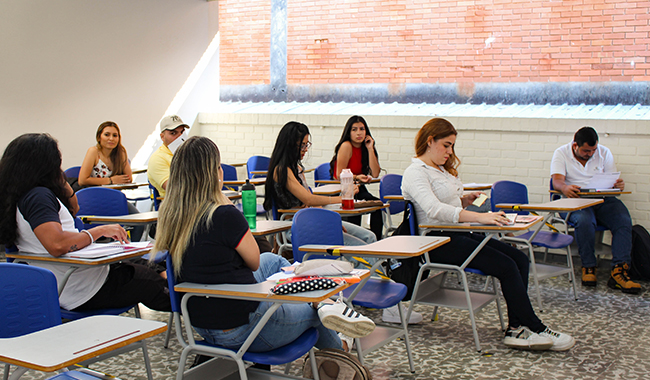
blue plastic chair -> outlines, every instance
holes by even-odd
[[[1,301],[0,316],[0,338],[9,338],[24,335],[61,324],[61,318],[68,318],[62,313],[64,309],[60,309],[56,278],[52,272],[44,268],[16,263],[0,263],[0,297]],[[145,342],[141,341],[122,349],[117,350],[83,362],[89,364],[111,356],[142,347],[148,378],[152,379],[150,364]],[[25,372],[27,368],[18,368],[12,376]],[[9,373],[8,363],[5,367],[5,378]]]
[[[150,182],[148,185],[151,192],[152,205],[154,210],[157,211],[159,210],[160,204],[161,203],[160,194],[157,188],[155,188]]]
[[[74,166],[65,170],[64,172],[67,178],[78,178],[80,169],[82,167],[78,166]]]
[[[476,350],[480,352],[481,348],[474,314],[491,302],[495,300],[502,330],[505,331],[506,326],[498,293],[499,287],[496,278],[489,276],[477,269],[455,265],[435,263],[431,262],[428,254],[424,254],[425,262],[421,267],[417,277],[410,307],[406,317],[410,317],[410,311],[415,303],[420,301],[435,306],[431,320],[436,320],[439,306],[465,310],[469,312]],[[406,200],[406,207],[411,235],[418,235],[418,224],[414,206],[412,202]],[[466,272],[488,277],[482,291],[470,290]],[[436,288],[436,292],[423,296],[418,294],[421,280],[429,269],[442,271],[427,280],[429,289]],[[446,277],[449,271],[453,271],[457,276],[462,289],[447,287]],[[492,292],[488,291],[488,283],[492,283]],[[478,305],[472,304],[477,301]]]
[[[529,241],[535,231],[529,231],[515,237],[503,236],[501,240],[527,245],[530,259],[533,278],[536,288],[538,307],[542,308],[540,291],[538,281],[544,279],[554,277],[561,274],[569,274],[569,282],[572,282],[574,293],[574,297],[577,301],[577,289],[573,264],[571,253],[570,246],[573,241],[573,236],[567,234],[545,231],[539,231],[529,243]],[[514,203],[525,204],[529,203],[527,187],[523,184],[512,181],[498,181],[493,184],[491,192],[491,206],[493,211],[498,211],[496,205],[502,203]],[[545,249],[545,254],[550,249],[564,249],[567,253],[567,265],[560,270],[554,265],[536,263],[533,247],[541,247]],[[528,212],[518,212],[518,214],[528,214]]]
[[[266,175],[253,175],[250,171],[267,171],[268,169],[270,158],[265,156],[251,156],[247,161],[247,174],[249,179],[255,178],[266,177]]]
[[[314,179],[315,181],[324,180],[329,180],[333,179],[330,173],[330,163],[328,162],[329,163],[325,163],[318,165],[314,171]],[[318,186],[323,185],[318,182],[315,182],[315,186]]]
[[[237,172],[237,168],[231,165],[222,163],[221,165],[223,172],[223,180],[226,181],[234,181],[238,179]],[[231,190],[238,191],[238,186],[228,186],[224,185],[221,190]]]
[[[305,208],[297,212],[294,216],[292,226],[292,247],[298,247],[310,244],[343,245],[344,241],[342,227],[341,216],[333,211],[320,208]],[[408,335],[406,313],[401,302],[407,292],[407,287],[403,284],[371,277],[351,300],[351,304],[368,308],[383,309],[398,305],[401,319],[401,327],[407,352],[411,372],[415,372]],[[365,339],[355,339],[359,359],[363,364],[363,356],[377,347],[374,343],[363,349]],[[354,295],[358,283],[342,291],[346,299]],[[305,254],[296,248],[293,252],[295,260],[303,261]],[[318,255],[308,255],[307,259],[320,258],[328,258],[335,259],[336,257],[329,255],[325,257]],[[381,263],[377,263],[372,269],[373,270]]]
[[[384,236],[388,235],[391,231],[395,230],[396,227],[392,226],[391,216],[403,212],[405,208],[405,201],[387,200],[386,201],[385,196],[394,195],[398,196],[402,195],[401,189],[402,175],[394,174],[386,174],[381,179],[379,189],[380,199],[384,204],[388,203],[389,207],[383,210],[384,212],[384,224],[386,227]]]
[[[195,340],[191,325],[190,316],[182,313],[181,300],[182,294],[175,292],[176,280],[171,254],[166,257],[167,277],[176,335],[183,348],[178,367],[177,379],[183,379],[185,363],[189,355],[193,353],[216,357],[228,357],[237,362],[241,379],[247,379],[244,361],[269,365],[289,364],[309,352],[311,360],[314,365],[313,346],[317,342],[319,334],[315,328],[310,328],[294,341],[287,345],[268,352],[245,352],[241,358],[237,356],[237,351],[211,344],[202,340]],[[181,314],[185,320],[186,340],[183,336],[181,321]]]
[[[96,215],[109,216],[117,216],[128,215],[128,208],[126,196],[120,191],[113,189],[101,187],[88,187],[80,190],[76,193],[79,205],[78,216]],[[93,226],[85,224],[86,229]]]

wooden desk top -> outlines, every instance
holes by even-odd
[[[352,210],[342,209],[342,204],[329,204],[331,205],[322,206],[322,208],[334,211],[344,216],[363,215],[369,213],[389,207],[388,203],[381,206],[366,207],[351,209]],[[280,214],[294,214],[303,208],[295,208],[293,209],[279,209],[278,212]]]
[[[345,283],[331,289],[280,295],[270,294],[270,289],[277,284],[273,281],[265,281],[265,282],[253,284],[232,284],[210,285],[184,282],[176,285],[174,289],[178,292],[219,295],[230,299],[240,299],[244,298],[248,299],[271,302],[275,301],[306,302],[319,302],[334,295],[352,285],[352,284]],[[362,279],[370,276],[369,270],[363,270]]]
[[[247,180],[243,179],[241,180],[227,180],[223,181],[223,185],[228,186],[239,186],[244,185],[246,181]],[[265,184],[266,180],[265,178],[255,178],[250,180],[250,183],[256,186],[263,185]]]
[[[167,330],[167,323],[136,318],[116,316],[91,316],[22,336],[12,338],[0,339],[0,361],[19,366],[46,372],[50,372],[58,370],[158,334]]]
[[[266,176],[268,172],[267,170],[252,170],[249,172],[253,175],[262,175]]]
[[[484,231],[491,232],[496,231],[511,232],[528,230],[528,229],[542,221],[543,217],[539,216],[533,221],[526,223],[517,223],[510,225],[503,226],[472,223],[443,224],[437,225],[419,225],[419,229],[447,230],[460,231],[474,231],[479,232]]]
[[[268,235],[284,231],[291,230],[292,221],[262,220],[257,220],[256,223],[256,228],[251,231],[254,236],[261,236]]]
[[[148,168],[143,168],[133,169],[132,167],[132,174],[138,174],[147,172]]]
[[[150,247],[139,251],[114,254],[98,258],[87,258],[55,257],[49,254],[39,254],[19,252],[9,253],[5,254],[6,257],[27,261],[37,261],[46,262],[63,265],[73,265],[94,266],[105,265],[133,258],[140,257],[150,252]]]
[[[99,216],[93,215],[83,216],[79,216],[83,222],[87,224],[98,223],[98,224],[115,223],[127,225],[136,225],[147,224],[152,223],[157,221],[158,215],[158,211],[150,211],[136,214],[131,214],[119,216]]]
[[[101,187],[119,190],[135,189],[139,187],[146,186],[148,186],[148,183],[129,183],[125,184],[116,184],[102,185]]]
[[[315,183],[328,184],[340,184],[340,180],[332,179],[328,179],[326,180],[315,180]],[[369,183],[363,183],[364,184],[375,183],[379,183],[381,180],[381,178],[372,178]],[[358,183],[357,181],[357,184],[362,184],[362,183]]]
[[[633,192],[629,191],[597,191],[593,192],[578,192],[577,195],[581,197],[597,197],[618,196],[624,194],[630,194]],[[556,194],[562,194],[560,191],[556,190],[549,190],[549,193]]]
[[[496,207],[504,209],[516,209],[524,211],[539,211],[562,212],[571,212],[576,211],[596,205],[604,202],[603,199],[587,198],[564,198],[549,202],[537,204],[497,204]]]
[[[469,184],[463,184],[463,189],[466,191],[473,191],[488,190],[492,188],[492,184],[471,183],[467,183]]]
[[[450,241],[450,237],[416,236],[410,236],[392,236],[381,240],[371,244],[358,246],[340,246],[318,245],[304,245],[299,247],[299,251],[311,252],[373,256],[402,257],[400,258],[419,256]]]
[[[312,189],[313,194],[320,195],[335,195],[340,193],[341,189],[341,188],[340,184],[328,184],[326,185],[318,186]]]
[[[247,163],[245,162],[241,162],[239,163],[235,163],[229,164],[230,166],[237,167],[242,167],[247,165]]]
[[[383,197],[385,198],[383,199],[388,200],[399,201],[403,201],[405,200],[403,196],[404,195],[387,195]]]

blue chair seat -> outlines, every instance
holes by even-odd
[[[532,241],[533,245],[551,249],[563,249],[569,245],[573,242],[573,236],[565,234],[561,234],[547,231],[540,231],[535,237]],[[521,235],[518,235],[515,237],[523,239],[528,240],[533,233],[533,231],[529,231]]]
[[[77,371],[70,371],[61,373],[47,379],[48,380],[97,380],[98,377],[85,373]]]
[[[352,304],[370,308],[384,309],[391,307],[399,303],[405,296],[407,292],[407,288],[404,284],[371,278],[364,286],[357,296],[353,299]],[[343,291],[344,297],[349,297],[358,284],[354,284]]]
[[[153,261],[155,263],[160,263],[166,260],[166,259],[168,255],[168,251],[159,251],[155,253],[155,257]],[[146,254],[141,257],[146,260],[149,260],[151,256],[151,252]]]
[[[282,347],[266,352],[246,352],[243,356],[243,360],[261,364],[272,365],[281,365],[292,362],[300,358],[314,346],[318,339],[319,335],[318,331],[314,328],[310,328],[294,341]],[[196,340],[196,343],[203,346],[214,347],[224,349],[228,349],[223,347],[209,344],[208,342]],[[236,352],[236,350],[230,350]]]

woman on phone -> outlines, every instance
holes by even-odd
[[[274,202],[278,209],[287,209],[304,207],[323,206],[330,204],[341,204],[341,197],[316,195],[311,192],[304,176],[304,168],[302,160],[312,144],[308,127],[304,124],[297,122],[290,122],[285,124],[278,135],[269,163],[268,174],[265,185],[265,197],[264,206],[266,210],[271,210]],[[343,222],[345,245],[360,245],[367,244],[377,241],[374,233],[351,223]]]
[[[334,155],[330,163],[331,172],[333,179],[339,179],[342,170],[347,168],[351,170],[355,183],[359,183],[359,191],[354,198],[360,200],[379,200],[367,190],[366,185],[374,178],[378,177],[381,169],[378,160],[378,155],[375,146],[375,142],[364,118],[360,116],[353,116],[348,119],[339,142],[336,146]],[[370,228],[375,234],[377,240],[382,238],[383,223],[382,210],[377,210],[371,214],[370,221]],[[361,225],[361,216],[347,217],[348,221],[358,225]]]
[[[439,118],[434,118],[425,123],[416,136],[415,146],[416,156],[403,174],[402,191],[405,199],[413,202],[418,223],[423,224],[444,224],[470,222],[499,225],[504,225],[509,222],[504,213],[480,213],[464,210],[481,194],[477,192],[463,196],[463,186],[458,177],[457,169],[460,163],[454,149],[457,135],[457,131],[449,121]],[[508,310],[509,325],[504,340],[506,346],[520,349],[566,351],[575,345],[575,339],[569,335],[552,330],[543,324],[534,312],[527,293],[529,273],[529,259],[524,253],[512,246],[492,239],[486,245],[475,257],[468,266],[499,279]],[[451,237],[450,242],[428,253],[432,262],[447,264],[461,265],[481,242],[485,236],[465,232],[431,231],[429,235]]]

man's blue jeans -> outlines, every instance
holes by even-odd
[[[632,228],[631,218],[628,210],[621,200],[615,197],[605,197],[604,203],[575,212],[571,213],[569,219],[575,226],[575,236],[583,267],[596,267],[597,263],[595,255],[595,237],[596,225],[601,225],[612,231],[612,266],[622,263],[630,263],[630,259],[632,240],[631,234]]]
[[[319,338],[315,346],[319,348],[330,348],[343,349],[337,333],[324,327],[320,321],[317,311],[308,303],[303,304],[284,304],[277,309],[249,348],[250,352],[265,352],[289,344],[299,337],[302,333],[311,327],[315,327],[319,333]],[[273,303],[269,302],[260,302],[257,309],[249,314],[249,319],[248,323],[233,329],[223,330],[196,328],[194,329],[207,341],[213,344],[233,349],[239,349],[267,310]],[[260,268],[253,273],[257,282],[263,282],[271,275],[279,272],[282,267],[291,265],[287,260],[280,256],[272,253],[263,253],[260,257]]]

